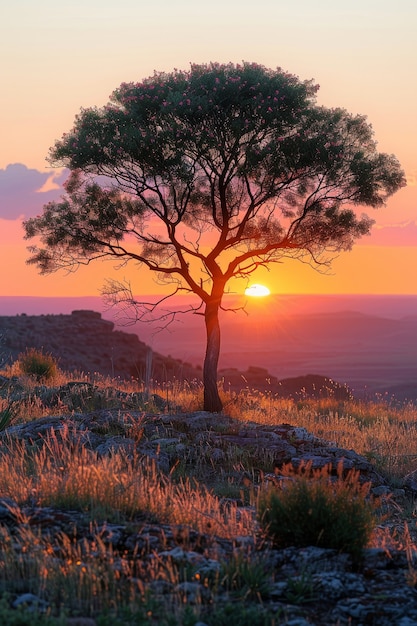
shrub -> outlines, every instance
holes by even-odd
[[[260,493],[258,504],[258,516],[263,530],[277,547],[298,546],[316,546],[335,549],[344,552],[350,553],[355,560],[359,559],[370,538],[374,523],[374,513],[375,503],[367,498],[369,491],[369,484],[361,484],[359,480],[359,472],[351,471],[343,478],[343,467],[339,466],[337,479],[331,478],[329,466],[317,471],[311,471],[311,465],[305,465],[300,475],[287,468],[288,480],[284,481],[280,490],[275,486]]]
[[[241,554],[236,554],[228,561],[223,563],[220,576],[222,586],[244,600],[249,599],[262,601],[262,598],[267,596],[270,590],[270,576],[263,562],[255,557],[250,558]]]
[[[18,356],[18,369],[20,373],[33,377],[39,382],[54,379],[57,375],[58,371],[57,362],[52,355],[43,353],[42,351],[34,348],[30,348]]]

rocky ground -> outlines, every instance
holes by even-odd
[[[414,484],[401,484],[394,492],[368,461],[351,450],[341,449],[330,442],[317,439],[304,429],[285,424],[269,426],[240,422],[224,415],[214,415],[201,412],[186,414],[145,414],[130,408],[117,408],[44,417],[34,421],[9,427],[2,435],[0,441],[10,437],[30,441],[32,445],[43,445],[46,433],[53,431],[58,435],[69,424],[71,436],[104,457],[122,449],[128,454],[136,453],[154,460],[161,472],[174,477],[177,469],[205,483],[208,488],[219,491],[220,482],[231,490],[223,496],[224,505],[235,504],[242,513],[255,516],[255,511],[244,494],[257,489],[266,481],[276,481],[283,463],[292,463],[294,468],[307,461],[317,468],[330,464],[335,470],[341,462],[346,469],[356,468],[364,481],[371,481],[373,494],[381,498],[386,516],[375,531],[374,547],[366,549],[363,560],[359,565],[353,563],[350,556],[333,550],[314,547],[275,549],[260,532],[227,540],[211,532],[163,524],[145,516],[127,524],[113,524],[99,519],[95,529],[105,543],[121,554],[139,555],[146,562],[156,559],[190,569],[189,581],[176,584],[155,581],[150,585],[154,598],[163,602],[171,595],[182,596],[188,604],[202,606],[199,626],[215,624],[209,619],[213,607],[231,601],[229,590],[217,590],[215,599],[212,589],[202,581],[215,577],[221,565],[238,553],[250,556],[268,575],[267,583],[259,591],[235,602],[253,607],[257,615],[276,615],[275,621],[267,616],[262,624],[285,624],[289,626],[366,626],[417,626],[417,559],[412,547],[407,551],[401,543],[405,528],[404,505],[412,500]],[[81,512],[44,508],[28,503],[22,510],[31,525],[50,535],[71,531],[79,541],[92,533],[91,521]],[[8,500],[0,506],[0,524],[16,529],[18,522]],[[140,437],[131,437],[123,426],[124,415],[141,423]],[[246,459],[254,471],[249,475],[241,464],[228,462],[237,450],[244,450]],[[415,541],[415,522],[412,518],[408,520],[412,541]],[[239,626],[239,618],[229,617]]]

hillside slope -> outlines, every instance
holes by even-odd
[[[0,365],[12,364],[28,347],[40,349],[56,358],[61,369],[69,372],[98,373],[105,376],[125,379],[134,378],[145,382],[149,376],[157,386],[174,380],[201,381],[201,368],[154,351],[134,334],[115,329],[113,322],[103,319],[100,313],[88,310],[77,310],[68,315],[34,315],[0,316]],[[311,375],[280,380],[269,373],[267,369],[248,365],[245,370],[232,367],[219,371],[219,376],[226,390],[254,389],[283,396],[316,395],[336,395],[341,398],[349,396],[349,390],[324,376]]]

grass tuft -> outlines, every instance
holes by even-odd
[[[258,516],[265,534],[273,541],[274,545],[280,548],[291,546],[314,546],[333,549],[351,554],[355,560],[359,560],[370,539],[375,523],[373,503],[369,498],[369,484],[360,484],[359,473],[352,470],[344,477],[341,464],[335,481],[331,475],[331,468],[328,466],[320,470],[312,470],[310,464],[301,468],[301,474],[288,470],[287,475],[288,479],[280,483],[280,488],[270,487],[261,492],[258,504]]]
[[[20,374],[29,376],[33,378],[38,382],[50,381],[56,378],[58,371],[57,361],[50,354],[46,354],[42,351],[34,348],[30,348],[18,356],[17,364],[17,369]]]

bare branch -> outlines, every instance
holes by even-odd
[[[137,299],[133,294],[130,282],[126,281],[107,280],[101,291],[104,302],[108,307],[107,311],[114,308],[117,321],[125,326],[134,325],[139,322],[150,323],[158,322],[155,333],[165,330],[177,320],[179,316],[189,313],[198,314],[202,306],[202,301],[197,305],[188,305],[182,309],[178,308],[174,310],[170,309],[161,309],[161,306],[174,296],[184,293],[193,293],[190,289],[178,286],[170,294],[159,297],[154,301],[142,301]]]

